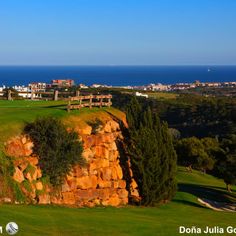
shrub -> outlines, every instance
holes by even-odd
[[[44,118],[39,118],[32,123],[26,125],[25,129],[25,133],[29,135],[34,143],[34,153],[39,156],[39,165],[42,170],[43,176],[49,176],[50,182],[53,186],[58,186],[62,184],[65,177],[71,170],[74,165],[78,164],[83,165],[85,162],[82,156],[82,143],[78,139],[78,135],[75,131],[68,132],[66,128],[61,121],[55,118],[51,117]]]
[[[11,188],[10,186],[12,181],[12,176],[14,172],[14,166],[10,157],[6,156],[3,152],[0,151],[0,197],[11,197],[13,193]]]
[[[88,122],[88,126],[89,124],[92,128],[91,134],[92,132],[92,134],[96,134],[97,133],[99,129],[102,125],[103,124],[102,121],[97,118],[94,120],[96,121]]]

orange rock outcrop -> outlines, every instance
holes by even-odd
[[[131,180],[128,187],[124,174],[120,159],[120,153],[117,146],[117,142],[122,140],[123,138],[119,123],[111,118],[100,127],[95,134],[92,134],[92,129],[89,125],[83,129],[76,129],[84,147],[83,156],[87,162],[86,167],[74,166],[72,171],[66,178],[64,183],[61,187],[61,191],[56,191],[42,180],[42,172],[38,164],[38,159],[33,153],[33,144],[28,137],[23,135],[14,138],[8,141],[5,146],[6,153],[13,158],[15,169],[13,179],[18,182],[29,201],[41,204],[64,204],[93,207],[97,205],[112,206],[124,205],[128,203],[128,197],[131,195],[138,197],[137,185],[132,176],[132,172],[130,167],[130,163],[127,162],[128,170]],[[25,187],[25,182],[29,182],[30,188]]]

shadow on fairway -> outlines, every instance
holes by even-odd
[[[65,109],[66,107],[66,105],[53,105],[49,106],[42,107],[45,108],[56,108]]]
[[[178,188],[179,191],[189,193],[196,196],[198,198],[205,198],[213,201],[229,203],[236,203],[236,194],[234,193],[229,193],[226,191],[218,187],[213,186],[209,186],[190,184],[180,184],[179,183]]]
[[[177,203],[178,203],[190,206],[194,207],[203,208],[207,208],[201,205],[200,204],[185,200],[175,199],[173,200],[171,201]]]

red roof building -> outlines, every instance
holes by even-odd
[[[52,86],[57,87],[73,87],[71,86],[75,85],[74,80],[70,79],[58,79],[56,80],[52,80]]]

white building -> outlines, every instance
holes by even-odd
[[[156,84],[150,84],[148,87],[151,89],[149,90],[156,91],[168,91],[169,90],[169,86],[168,85],[164,85],[160,83]]]
[[[33,93],[33,98],[38,98],[42,97],[42,94],[37,94],[37,92],[45,92],[46,90],[47,84],[42,82],[33,82],[28,85],[28,86],[31,93]],[[32,97],[31,94],[30,97]]]
[[[143,94],[139,92],[135,92],[135,96],[141,97],[145,97],[148,98],[148,95],[147,94]]]

